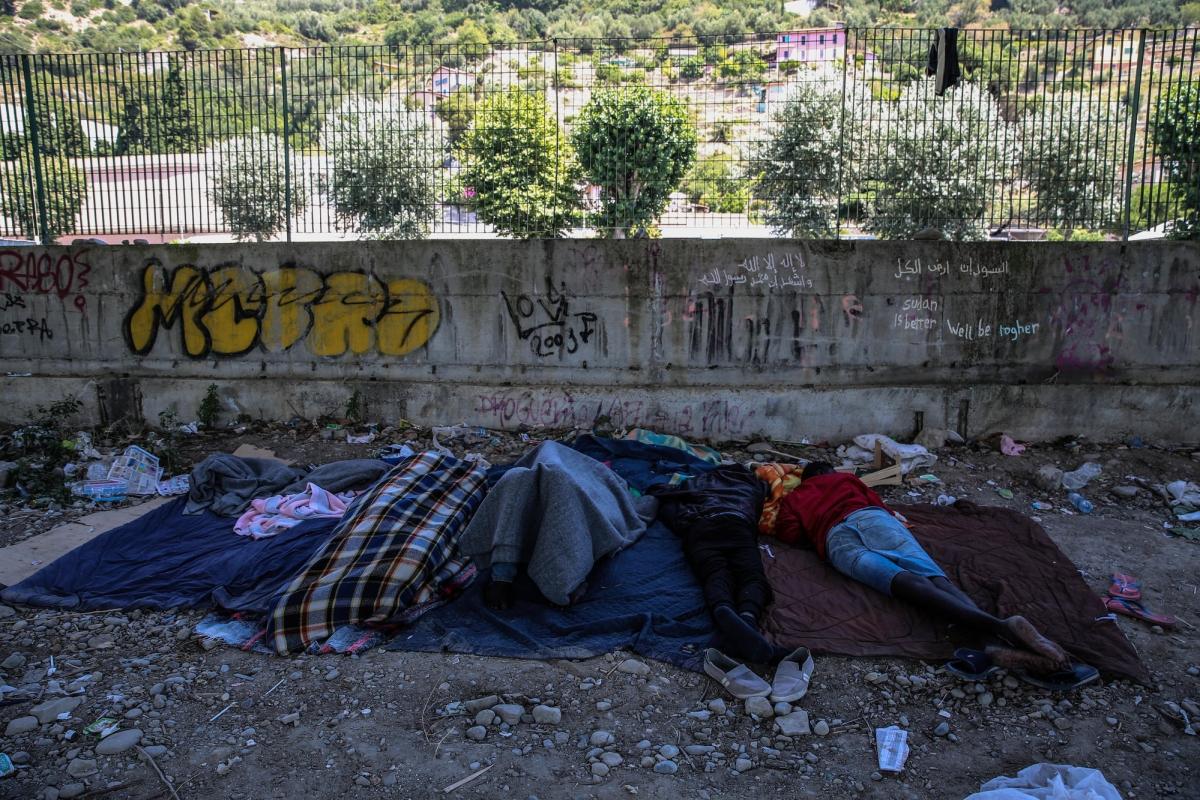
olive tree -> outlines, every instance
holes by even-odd
[[[624,238],[627,233],[646,234],[688,172],[696,156],[697,134],[686,106],[679,100],[664,92],[638,85],[596,92],[582,110],[575,123],[573,141],[586,178],[600,189],[601,214],[598,227],[611,232],[613,238]]]
[[[257,133],[223,139],[206,153],[206,161],[217,166],[212,175],[209,196],[221,211],[230,229],[239,240],[252,238],[261,241],[267,240],[285,228],[288,220],[288,182],[285,168],[282,139],[276,135]],[[302,212],[307,205],[307,196],[301,174],[293,170],[291,181],[290,211],[292,215]]]

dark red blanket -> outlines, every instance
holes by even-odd
[[[1113,621],[1096,621],[1108,612],[1069,559],[1038,524],[1019,512],[961,502],[954,507],[913,506],[900,508],[912,524],[914,536],[954,582],[986,610],[1001,616],[1022,614],[1079,660],[1097,667],[1107,678],[1127,678],[1146,684],[1149,676],[1133,648]],[[844,655],[893,655],[935,660],[950,658],[955,647],[971,642],[951,639],[945,625],[910,607],[839,574],[810,550],[793,547],[765,538],[775,556],[763,553],[764,566],[776,597],[762,624],[770,640],[788,648],[804,645],[817,652]]]

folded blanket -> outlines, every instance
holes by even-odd
[[[368,489],[390,471],[393,465],[378,459],[348,459],[318,466],[298,480],[283,488],[280,494],[297,494],[303,492],[307,484],[315,484],[330,492],[360,491]]]
[[[757,476],[769,485],[769,493],[764,503],[758,525],[760,535],[773,535],[782,499],[795,488],[799,486],[803,469],[802,465],[775,463],[759,464],[755,469]]]
[[[640,516],[625,482],[600,462],[564,445],[549,440],[524,456],[499,479],[464,532],[461,545],[464,553],[478,560],[481,567],[493,564],[525,564],[529,576],[549,602],[568,606],[571,594],[582,584],[598,560],[632,543],[645,531],[647,521]]]
[[[283,591],[271,612],[266,639],[279,654],[303,650],[332,635],[337,629],[350,624],[384,625],[405,610],[436,598],[441,588],[465,568],[458,549],[459,533],[483,498],[485,471],[480,465],[428,450],[400,463],[367,493],[357,499],[326,545]]]
[[[276,494],[304,474],[303,470],[294,468],[272,459],[238,457],[228,454],[212,454],[195,466],[191,473],[188,500],[184,513],[197,514],[206,509],[223,516],[236,516],[242,513],[254,498]]]
[[[295,526],[308,519],[319,518],[339,519],[345,514],[349,504],[358,493],[354,492],[333,493],[309,482],[305,491],[295,494],[278,495],[253,500],[249,507],[235,523],[234,532],[240,535],[258,539],[268,537]]]

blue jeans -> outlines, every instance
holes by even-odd
[[[826,546],[827,558],[835,569],[847,576],[889,595],[893,578],[903,570],[924,577],[945,577],[945,574],[915,540],[906,527],[891,514],[882,508],[873,507],[856,511],[829,531]]]

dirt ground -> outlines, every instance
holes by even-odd
[[[1043,761],[1099,768],[1126,798],[1200,798],[1200,741],[1158,711],[1164,702],[1200,701],[1199,544],[1168,534],[1169,506],[1148,487],[1119,497],[1111,489],[1200,479],[1200,455],[1187,446],[1103,444],[1076,441],[1033,447],[1020,457],[1006,457],[984,443],[939,449],[933,472],[943,483],[914,482],[882,492],[891,504],[930,502],[940,493],[1034,514],[1099,594],[1114,569],[1141,577],[1148,606],[1176,615],[1180,624],[1164,631],[1123,617],[1118,622],[1153,675],[1152,686],[1103,682],[1065,696],[1050,696],[1001,673],[982,685],[959,682],[935,664],[901,659],[818,656],[812,690],[799,704],[825,735],[780,736],[771,718],[756,719],[706,677],[620,652],[582,661],[543,662],[371,650],[360,656],[263,657],[196,640],[190,630],[204,612],[64,612],[0,606],[0,674],[4,683],[33,695],[8,694],[0,712],[0,749],[13,758],[17,774],[0,780],[0,798],[136,798],[431,797],[484,768],[488,770],[450,795],[483,798],[733,798],[765,796],[840,798],[964,798],[989,779]],[[337,431],[250,425],[241,431],[185,438],[178,446],[181,465],[250,442],[303,464],[372,455],[387,441],[428,445],[428,431],[388,429],[371,445],[347,445]],[[0,546],[12,543],[95,509],[89,505],[32,504],[10,491],[0,499]],[[1037,470],[1047,463],[1071,470],[1091,459],[1104,469],[1084,491],[1098,506],[1089,516],[1069,513],[1063,492],[1037,488]],[[892,724],[908,729],[911,755],[899,776],[878,773],[871,731]],[[487,433],[452,443],[455,452],[476,451],[501,464],[532,445],[519,434]],[[142,733],[138,746],[107,756],[83,727],[103,716]],[[805,458],[831,457],[832,448],[775,445]],[[722,452],[746,461],[745,444],[730,443]],[[28,717],[35,704],[58,703],[38,709],[45,722]],[[1054,504],[1051,511],[1033,511],[1034,499]]]

